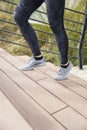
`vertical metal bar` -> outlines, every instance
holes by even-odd
[[[78,65],[80,69],[83,69],[83,62],[82,51],[83,43],[86,31],[87,23],[87,0],[86,1],[85,14],[86,14],[84,18],[82,29],[80,37],[80,41],[78,45]]]

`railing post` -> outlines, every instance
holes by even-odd
[[[85,14],[85,15],[82,28],[81,35],[80,36],[80,40],[78,46],[78,65],[80,69],[83,69],[83,64],[82,51],[83,43],[86,31],[87,23],[87,0],[86,1]]]

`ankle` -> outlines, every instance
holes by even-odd
[[[39,56],[34,56],[35,60],[39,60],[43,59],[43,56],[41,55],[37,55]]]
[[[67,68],[69,64],[69,60],[66,64],[60,64],[61,67],[66,68]]]

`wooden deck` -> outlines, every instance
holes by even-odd
[[[87,82],[71,74],[70,73],[67,79],[62,81],[58,81],[54,80],[55,75],[58,68],[52,64],[47,62],[46,66],[41,67],[30,71],[20,71],[19,67],[26,63],[28,56],[13,56],[1,49],[0,50],[0,130],[87,130]]]

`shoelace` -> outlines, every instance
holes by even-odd
[[[32,56],[28,61],[29,64],[34,58]]]
[[[58,70],[58,74],[65,73],[64,68],[60,67],[59,72]]]

